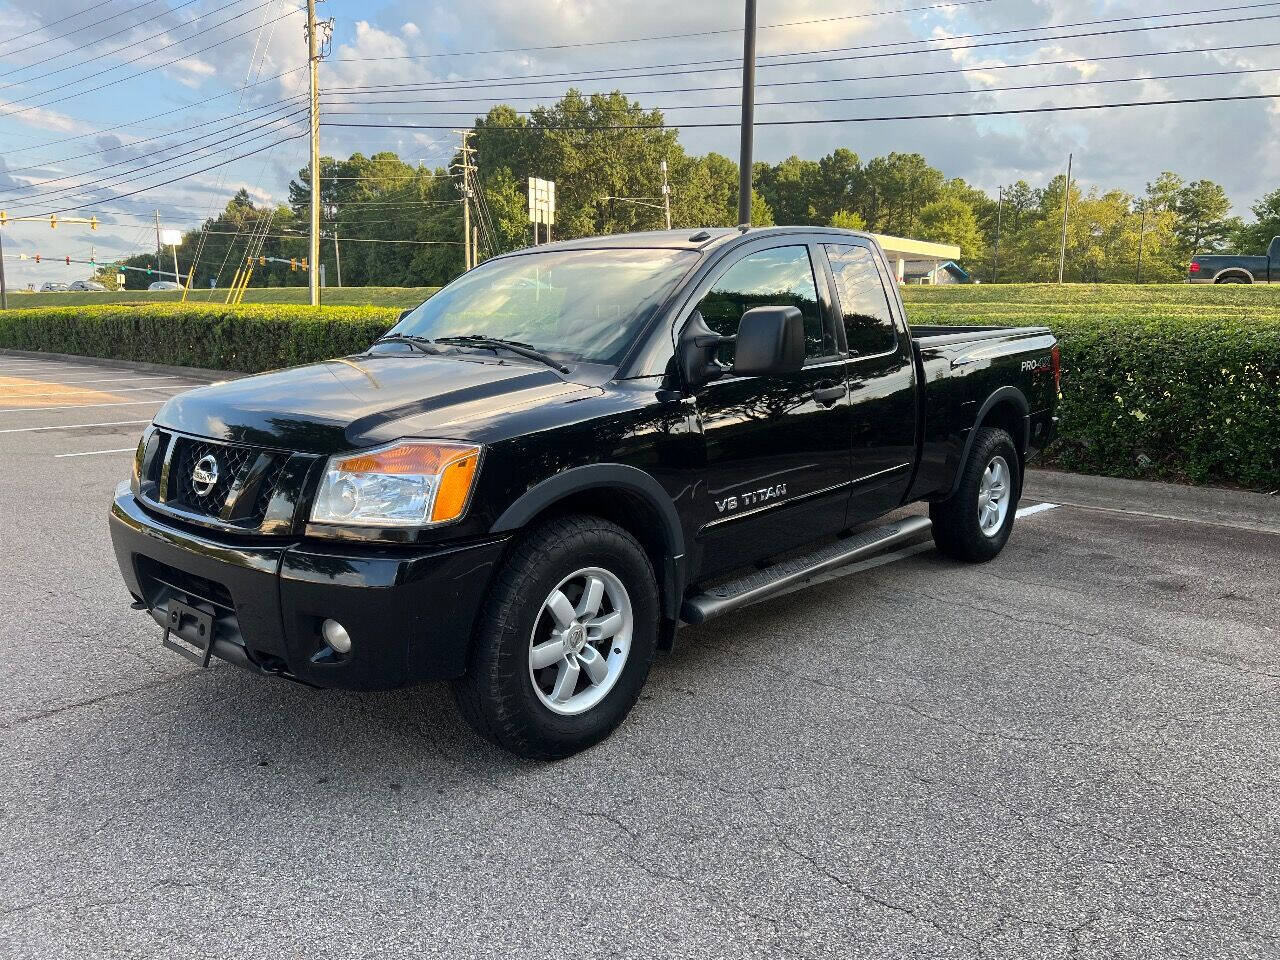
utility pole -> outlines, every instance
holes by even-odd
[[[1058,284],[1062,286],[1064,279],[1065,257],[1068,227],[1068,216],[1071,184],[1073,155],[1069,154],[1064,193],[1063,210],[1063,217],[1058,275]]]
[[[1140,283],[1141,281],[1143,246],[1145,234],[1145,225],[1147,217],[1147,205],[1144,201],[1142,205],[1140,230],[1138,242],[1135,283]]]
[[[744,38],[741,135],[740,146],[740,174],[738,216],[740,225],[749,227],[751,220],[753,169],[752,167],[756,55],[756,20],[757,0],[746,0]]]
[[[465,268],[468,272],[475,264],[476,256],[473,247],[470,212],[470,201],[472,194],[470,173],[475,169],[469,160],[474,150],[468,146],[469,138],[474,134],[471,130],[459,131],[461,138],[461,161],[460,168],[462,175],[463,229],[464,257]]]
[[[3,240],[3,227],[0,225],[0,310],[8,310],[7,291],[4,269]]]
[[[320,306],[319,277],[320,243],[320,174],[318,64],[320,57],[320,44],[317,31],[316,12],[316,0],[307,0],[307,20],[306,31],[308,47],[309,80],[310,158],[310,219],[309,242],[309,298],[311,306]]]
[[[163,272],[162,259],[161,231],[160,220],[160,213],[158,209],[155,212],[156,247],[156,271],[157,277],[161,277]]]
[[[672,224],[670,204],[670,187],[668,177],[668,164],[665,159],[661,161],[661,170],[663,177],[662,192],[666,225],[668,231],[672,230]]]
[[[342,288],[338,230],[338,226],[335,213],[333,240],[337,281],[337,286]]]
[[[991,281],[993,283],[997,282],[1002,221],[1003,189],[1002,184],[999,188],[998,199],[996,234],[993,257]]]

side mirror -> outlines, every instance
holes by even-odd
[[[677,360],[684,386],[689,389],[696,389],[724,375],[729,369],[715,359],[716,350],[721,344],[734,342],[734,337],[724,337],[714,332],[707,324],[699,311],[694,311],[678,339]]]
[[[796,306],[761,306],[749,310],[742,316],[736,340],[733,372],[738,375],[765,376],[795,372],[802,368],[805,355],[805,345],[803,315]]]

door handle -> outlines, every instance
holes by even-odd
[[[830,406],[847,395],[848,389],[846,384],[820,386],[812,392],[812,398],[818,403],[824,406]]]

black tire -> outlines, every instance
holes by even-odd
[[[569,756],[604,740],[630,712],[648,676],[656,650],[659,616],[658,590],[650,561],[640,544],[624,529],[600,517],[576,515],[554,519],[531,530],[515,545],[495,577],[481,612],[469,654],[467,674],[453,684],[455,699],[463,716],[478,734],[493,743],[522,757],[551,760]],[[611,572],[626,590],[633,614],[630,647],[617,679],[598,703],[578,715],[555,713],[536,693],[530,667],[531,640],[543,619],[543,603],[567,576],[590,566]]]
[[[1249,284],[1249,281],[1241,277],[1231,276],[1215,281],[1218,284]]]
[[[930,503],[933,538],[938,549],[947,556],[963,561],[977,563],[989,561],[1000,553],[1008,539],[1013,526],[1021,490],[1021,466],[1016,448],[1008,432],[999,428],[985,427],[980,429],[974,440],[968,460],[961,468],[961,481],[956,493],[946,500]],[[984,474],[997,457],[1002,458],[1009,471],[1008,493],[1010,497],[1003,520],[993,532],[984,532],[979,518],[981,493]]]

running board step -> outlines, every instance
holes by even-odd
[[[929,530],[932,522],[926,517],[912,516],[878,527],[865,530],[851,537],[829,545],[809,555],[798,557],[747,575],[735,580],[716,585],[684,600],[681,610],[681,619],[688,624],[699,624],[713,617],[766,598],[795,584],[822,573],[868,557]]]

